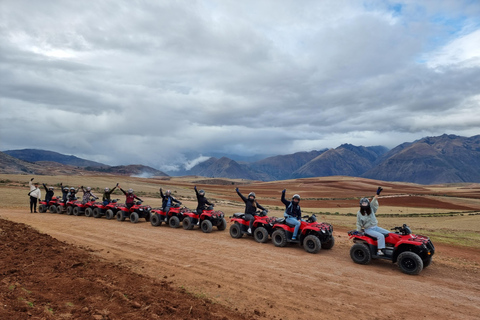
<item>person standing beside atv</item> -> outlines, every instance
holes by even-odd
[[[129,188],[127,192],[125,191],[117,184],[117,185],[122,192],[123,192],[126,197],[125,205],[129,210],[135,203],[135,199],[142,201],[140,198],[135,195],[133,189],[131,188]]]
[[[208,200],[205,196],[205,191],[203,190],[197,191],[197,187],[195,185],[194,189],[196,194],[197,200],[197,207],[196,211],[199,216],[201,215],[204,210],[205,210],[207,205],[212,206],[214,206],[214,204],[208,201]],[[197,225],[199,225],[200,221],[200,219],[198,219]]]
[[[264,207],[259,204],[256,200],[256,196],[254,192],[250,192],[247,199],[246,197],[245,197],[240,193],[239,188],[235,189],[237,193],[244,202],[245,204],[245,216],[244,220],[249,221],[249,227],[247,231],[250,235],[252,233],[252,229],[254,221],[254,217],[256,214],[257,208],[259,208],[263,210],[267,210]]]
[[[377,255],[384,256],[383,250],[385,247],[385,233],[391,233],[388,230],[378,227],[378,222],[375,215],[379,206],[378,197],[383,189],[384,188],[378,187],[376,194],[371,202],[368,198],[365,197],[360,200],[360,209],[357,213],[357,231],[361,231],[364,230],[364,233],[377,239]]]
[[[104,190],[103,198],[102,198],[104,207],[105,206],[109,204],[110,202],[111,204],[111,195],[116,188],[118,187],[118,183],[117,182],[116,186],[111,189],[111,191],[107,186]]]
[[[300,195],[296,194],[292,197],[292,201],[287,201],[285,198],[286,188],[282,192],[281,202],[287,207],[284,213],[285,220],[286,222],[295,226],[292,238],[292,240],[296,240],[297,235],[301,224],[301,209],[299,205],[300,199]]]
[[[47,188],[46,184],[44,183],[43,182],[43,186],[46,191],[45,200],[46,204],[49,205],[49,203],[52,199],[54,195],[54,188],[50,186],[50,187]]]
[[[87,187],[86,190],[82,185],[80,188],[83,192],[82,204],[85,204],[91,200],[91,198],[98,199],[91,191],[91,187]]]
[[[170,208],[174,202],[179,204],[181,205],[182,203],[178,200],[173,197],[170,190],[167,190],[165,194],[163,194],[163,192],[162,188],[159,189],[162,200],[162,211],[166,213],[165,217],[168,217],[168,213],[170,209]]]
[[[36,213],[37,213],[36,209],[37,205],[37,203],[41,198],[41,191],[38,187],[38,182],[32,183],[34,179],[35,178],[31,178],[29,182],[30,191],[28,194],[30,198],[30,209],[31,213]]]

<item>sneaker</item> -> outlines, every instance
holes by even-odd
[[[248,228],[247,232],[250,234],[251,234],[251,228]]]
[[[384,253],[381,251],[377,251],[377,256],[384,256]]]
[[[196,224],[196,225],[200,225],[200,224],[199,220]]]
[[[296,239],[296,237],[292,237],[292,241],[295,241]]]

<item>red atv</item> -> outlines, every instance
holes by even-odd
[[[267,216],[268,210],[258,211],[256,215],[254,215],[254,220],[252,230],[252,234],[248,234],[249,221],[244,219],[245,215],[244,213],[235,213],[230,221],[235,223],[230,227],[230,234],[232,238],[241,238],[245,234],[255,237],[254,238],[256,242],[263,243],[267,242],[273,231],[273,226],[277,218]]]
[[[101,202],[95,203],[92,214],[94,218],[100,218],[103,216],[110,220],[111,219],[115,216],[118,206],[119,206],[118,201],[120,199],[112,199],[111,202],[106,205],[105,205]]]
[[[180,223],[185,219],[185,213],[192,211],[185,207],[181,208],[180,204],[176,204],[171,207],[168,213],[164,212],[161,208],[157,209],[153,209],[151,212],[151,216],[150,221],[153,226],[160,226],[163,222],[168,223],[170,227],[175,228],[180,227]]]
[[[294,229],[294,225],[287,223],[285,218],[277,219],[273,226],[272,241],[275,246],[280,247],[285,247],[289,243],[297,243],[303,246],[306,251],[310,253],[317,253],[322,249],[331,249],[334,245],[333,229],[332,225],[324,222],[318,223],[315,214],[311,216],[305,216],[301,218],[308,220],[302,220],[297,236],[297,240],[292,240]]]
[[[85,216],[90,217],[91,216],[93,211],[92,207],[95,205],[95,200],[98,198],[91,198],[88,202],[84,203],[80,201],[75,201],[73,204],[73,212],[72,210],[73,215],[78,216],[80,216],[84,212]],[[67,213],[68,215],[68,210]]]
[[[414,275],[419,274],[422,270],[430,265],[435,251],[433,244],[428,237],[419,235],[414,235],[406,224],[401,227],[392,228],[396,231],[384,235],[386,247],[384,250],[384,256],[377,255],[377,239],[362,232],[354,230],[348,232],[348,234],[355,244],[350,248],[350,256],[355,263],[362,264],[366,264],[370,263],[372,258],[392,261],[392,263],[398,262],[399,269],[404,273]]]
[[[80,203],[81,205],[81,202],[75,199],[76,200],[71,200],[67,201],[65,208],[67,215],[72,215],[73,213],[73,209],[76,205]]]
[[[39,208],[38,208],[40,213],[44,213],[48,211],[51,213],[57,213],[57,205],[59,201],[59,199],[56,199],[58,198],[54,196],[48,203],[45,201],[40,201],[39,204]]]
[[[150,212],[152,208],[150,206],[146,206],[142,205],[142,201],[137,201],[132,207],[128,208],[125,206],[116,206],[117,211],[115,216],[116,216],[117,221],[124,221],[128,217],[131,223],[137,223],[140,218],[144,218],[148,223],[150,220]]]
[[[201,215],[198,215],[196,211],[192,211],[184,213],[185,217],[182,223],[184,230],[192,230],[197,223],[200,225],[201,230],[205,233],[210,233],[215,225],[220,232],[226,229],[227,224],[222,211],[214,211],[213,206],[209,206],[207,209],[202,211]]]

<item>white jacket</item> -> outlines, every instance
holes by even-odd
[[[41,199],[41,193],[40,189],[34,186],[32,182],[33,181],[29,181],[30,192],[30,196],[35,197],[33,198]]]

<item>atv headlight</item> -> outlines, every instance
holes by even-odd
[[[140,207],[139,211],[143,211],[142,207],[141,209]]]
[[[323,232],[321,233],[325,233],[325,230],[324,229],[320,230]]]

